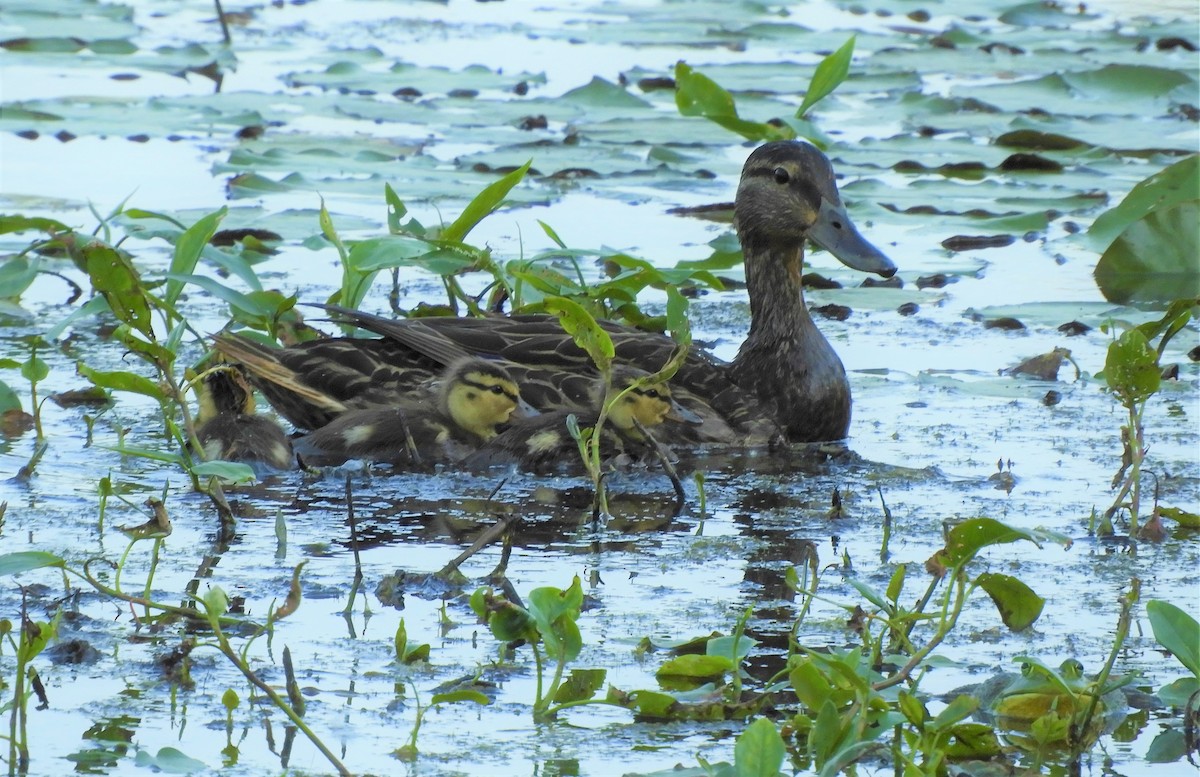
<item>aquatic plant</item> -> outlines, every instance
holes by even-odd
[[[1126,411],[1126,423],[1122,425],[1120,437],[1123,449],[1121,465],[1112,482],[1112,487],[1118,489],[1116,498],[1104,515],[1106,521],[1122,509],[1128,510],[1130,522],[1129,537],[1138,538],[1142,505],[1142,475],[1146,454],[1145,432],[1143,420],[1148,401],[1158,393],[1162,382],[1161,357],[1169,341],[1184,328],[1200,305],[1200,297],[1177,300],[1170,305],[1161,319],[1126,329],[1109,344],[1103,376],[1109,389]]]

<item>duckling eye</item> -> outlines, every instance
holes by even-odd
[[[774,180],[779,184],[783,185],[788,183],[790,179],[790,175],[786,169],[782,167],[778,167],[774,169],[773,174]]]
[[[491,386],[489,389],[492,394],[496,395],[500,395],[504,393],[503,387],[496,385],[498,386]]]
[[[645,395],[651,398],[656,399],[661,398],[661,393],[657,390],[652,389],[645,391]]]

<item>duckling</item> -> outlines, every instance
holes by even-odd
[[[499,427],[509,421],[515,413],[526,413],[529,407],[521,401],[519,388],[502,364],[479,358],[467,358],[450,366],[436,383],[393,403],[391,407],[347,410],[319,429],[299,439],[294,446],[305,463],[320,466],[339,464],[349,459],[359,458],[418,466],[458,461],[496,435]]]
[[[272,420],[256,414],[256,405],[252,388],[241,369],[232,364],[210,368],[203,376],[197,387],[198,410],[196,435],[207,459],[258,463],[277,469],[290,469],[294,464],[294,457],[291,444],[283,429]]]
[[[593,381],[589,409],[561,410],[515,421],[509,427],[464,460],[467,469],[480,470],[499,465],[515,465],[541,475],[580,464],[578,447],[567,426],[569,416],[574,415],[579,428],[596,427],[602,407],[610,395],[603,379]],[[619,364],[613,368],[611,381],[613,394],[620,393],[619,398],[611,404],[601,436],[601,457],[609,461],[621,455],[640,458],[659,450],[651,431],[668,421],[692,424],[701,422],[701,417],[674,401],[668,383],[644,381],[650,374],[637,368]]]
[[[851,268],[890,277],[897,266],[858,232],[841,200],[830,160],[810,143],[778,140],[758,147],[746,159],[737,190],[733,219],[743,251],[750,310],[750,331],[731,363],[694,349],[672,379],[677,401],[702,417],[703,423],[678,430],[674,442],[755,445],[779,439],[795,443],[839,440],[848,434],[851,412],[850,386],[841,360],[813,322],[804,300],[802,282],[806,242],[813,242]],[[336,415],[352,402],[366,404],[389,398],[466,353],[504,360],[526,371],[517,380],[541,391],[528,399],[544,414],[570,406],[558,380],[563,376],[596,375],[590,359],[553,316],[537,315],[480,318],[440,317],[393,320],[342,308],[326,307],[341,320],[380,335],[382,339],[340,338],[273,350],[269,366],[285,365],[287,374],[271,375],[245,360],[257,384],[280,413],[303,428],[315,428],[306,415]],[[666,364],[677,344],[668,336],[601,320],[614,343],[617,362],[655,372]],[[218,341],[232,358],[243,360]]]

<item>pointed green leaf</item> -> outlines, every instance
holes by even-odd
[[[189,275],[193,273],[202,253],[215,233],[217,228],[228,212],[228,207],[224,207],[203,217],[182,233],[177,240],[169,272],[174,275]],[[182,290],[184,282],[177,279],[170,279],[167,284],[165,300],[170,306],[175,304]]]
[[[750,724],[737,739],[734,751],[734,770],[737,777],[778,777],[786,752],[785,745],[774,723],[769,718],[761,717]]]
[[[803,118],[810,108],[829,94],[847,78],[857,36],[851,36],[838,50],[825,57],[816,68],[800,107],[795,114],[796,118]]]
[[[1197,620],[1177,606],[1165,601],[1153,600],[1146,604],[1147,615],[1150,621],[1155,638],[1159,644],[1177,658],[1195,677],[1200,678],[1200,624]]]
[[[985,590],[994,602],[1006,626],[1014,631],[1020,631],[1031,625],[1041,614],[1044,604],[1044,599],[1038,595],[1024,583],[1015,577],[994,573],[982,573],[976,580],[979,586]]]
[[[484,188],[468,205],[456,220],[444,229],[441,235],[441,239],[452,242],[461,242],[480,221],[500,207],[508,193],[524,178],[532,163],[532,158],[517,169]]]
[[[0,576],[15,575],[28,571],[48,567],[57,567],[61,568],[65,566],[65,561],[60,557],[50,553],[38,551],[22,551],[0,555]]]

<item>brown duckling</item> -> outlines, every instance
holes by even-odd
[[[273,420],[256,414],[256,405],[252,388],[241,369],[233,365],[221,365],[208,370],[197,385],[198,410],[196,435],[207,459],[263,464],[278,469],[288,469],[294,466],[295,461],[290,441],[281,427]]]
[[[464,460],[467,469],[479,470],[500,465],[516,465],[527,471],[544,474],[563,469],[577,469],[580,462],[578,445],[568,429],[568,418],[573,415],[579,428],[596,427],[602,406],[615,394],[617,398],[610,404],[601,439],[601,458],[608,461],[622,455],[644,458],[658,449],[657,441],[650,435],[667,421],[691,424],[701,423],[700,417],[674,400],[667,382],[647,382],[649,374],[637,368],[620,365],[613,367],[610,394],[603,380],[594,380],[590,408],[576,411],[560,410],[514,421],[509,427]],[[672,433],[669,429],[662,436],[670,438]]]
[[[323,427],[297,440],[295,449],[305,463],[320,466],[340,464],[350,459],[365,459],[420,466],[458,461],[498,434],[498,427],[510,421],[515,412],[525,413],[528,409],[521,400],[518,386],[501,363],[478,358],[468,358],[451,365],[436,384],[395,401],[387,408],[347,410]]]

